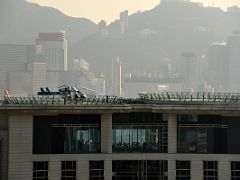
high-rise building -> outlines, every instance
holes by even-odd
[[[32,90],[33,94],[37,94],[39,92],[39,88],[42,87],[46,87],[46,63],[44,62],[35,62],[33,63],[32,64]]]
[[[42,46],[42,50],[44,55],[46,59],[47,81],[46,85],[51,89],[54,90],[60,85],[61,81],[61,75],[62,71],[66,71],[68,66],[67,61],[67,42],[65,30],[60,32],[40,32],[39,35],[38,39],[36,40],[36,44]]]
[[[30,45],[18,45],[10,44],[8,45],[0,45],[0,94],[2,94],[5,89],[9,90],[10,94],[15,95],[21,95],[32,94],[32,85],[31,81],[32,75],[31,71],[32,72],[31,68],[33,63],[40,62],[44,62],[44,57],[42,53],[41,52],[41,48],[40,46]]]
[[[240,70],[239,72],[240,66],[240,32],[237,32],[237,31],[232,34],[234,35],[229,36],[227,42],[227,54],[229,66],[228,72],[229,70],[229,91],[232,91],[239,92],[240,86]]]
[[[198,81],[198,71],[197,64],[198,66],[197,58],[194,53],[188,52],[183,52],[181,56],[180,69],[180,73],[184,80],[183,88],[182,90],[187,92],[196,91]]]
[[[240,12],[240,8],[237,6],[231,6],[233,7],[228,7],[227,10],[228,13],[235,14],[239,14]]]
[[[46,57],[47,71],[50,72],[62,71],[67,70],[67,43],[66,34],[63,30],[62,32],[40,32],[39,35],[38,40],[37,38],[36,43],[37,45],[41,45],[43,49],[43,53],[45,56]]]
[[[227,58],[226,48],[226,44],[224,43],[214,43],[209,47],[208,54],[208,67],[206,72],[208,72],[208,79],[209,85],[213,88],[215,92],[224,92],[229,91],[228,87],[229,87],[228,81],[229,77],[229,62]]]
[[[107,29],[107,25],[106,21],[102,20],[98,23],[98,29],[100,36],[104,37],[105,36],[108,34]]]
[[[180,93],[141,94],[138,99],[107,98],[95,99],[64,100],[60,98],[51,99],[47,98],[30,98],[16,101],[16,98],[6,97],[6,101],[1,101],[0,108],[0,180],[44,179],[113,180],[221,180],[240,180],[240,145],[239,141],[240,133],[240,98],[236,98],[236,94],[218,94],[188,93],[178,92]]]
[[[117,59],[112,60],[112,73],[111,71],[112,77],[111,85],[112,89],[112,94],[114,95],[123,97],[124,93],[123,92],[123,87],[122,70],[122,62],[121,62],[119,57],[115,58]]]
[[[126,10],[120,13],[119,23],[121,24],[121,33],[124,34],[128,29],[128,11]]]

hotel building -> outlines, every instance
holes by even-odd
[[[13,180],[44,179],[57,180],[61,179],[94,180],[190,180],[235,180],[240,179],[240,145],[238,137],[240,137],[240,99],[238,94],[171,93],[164,93],[160,94],[143,94],[137,99],[123,99],[108,97],[100,99],[90,98],[83,100],[63,100],[62,98],[44,97],[35,98],[5,97],[0,106],[0,149],[1,153],[0,162],[0,178]]]

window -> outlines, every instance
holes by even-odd
[[[89,164],[89,179],[92,180],[104,180],[104,161],[90,161]]]
[[[218,178],[218,162],[216,161],[204,161],[203,164],[203,172],[204,180],[217,180]]]
[[[231,180],[239,180],[240,178],[240,161],[232,161],[231,164]]]
[[[206,128],[194,128],[180,127],[182,128],[178,128],[178,152],[184,153],[188,152],[189,153],[207,153],[208,151],[208,134],[212,132]]]
[[[168,164],[166,160],[156,161],[158,160],[146,160],[148,161],[144,161],[145,166],[144,171],[145,172],[144,175],[145,178],[143,179],[146,180],[144,179],[150,180],[154,180],[158,179],[163,180],[167,180],[168,178]]]
[[[33,154],[69,154],[92,153],[97,153],[101,151],[101,137],[100,133],[101,117],[100,115],[92,114],[80,114],[78,115],[70,115],[48,116],[35,116],[33,122]]]
[[[76,180],[76,161],[62,161],[61,166],[61,179],[64,180]]]
[[[168,143],[168,124],[166,118],[164,118],[162,113],[145,113],[138,112],[134,113],[113,113],[113,128],[112,132],[113,136],[113,142],[112,146],[113,148],[113,152],[158,152],[167,153]]]
[[[176,180],[190,180],[190,176],[191,178],[190,173],[191,169],[190,165],[190,161],[176,161]]]
[[[48,161],[35,161],[37,162],[33,162],[33,180],[41,179],[42,180],[48,180]]]
[[[221,116],[213,115],[178,115],[177,128],[177,134],[178,132],[177,141],[177,149],[179,153],[213,153],[217,154],[221,153],[222,154],[227,152],[227,148],[226,144],[228,144],[227,134],[227,130],[228,126],[223,121]]]
[[[112,179],[115,180],[124,180],[128,179],[135,180],[157,180],[155,179],[167,180],[168,178],[168,164],[166,160],[138,160],[140,161],[134,160],[117,160],[112,162],[112,172],[113,176]]]

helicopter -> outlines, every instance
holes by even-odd
[[[50,91],[50,90],[47,86],[45,89],[41,87],[40,90],[41,91],[37,93],[38,95],[47,96],[56,96],[54,95],[60,96],[65,99],[70,99],[68,100],[75,99],[86,99],[87,97],[87,95],[79,90],[81,88],[86,90],[95,92],[95,90],[85,87],[81,86],[67,85],[66,84],[58,86],[58,91],[56,92]]]

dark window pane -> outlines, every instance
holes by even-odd
[[[37,161],[33,162],[33,179],[48,179],[48,162],[46,161]]]
[[[167,161],[130,161],[124,160],[126,161],[113,161],[112,168],[113,179],[119,180],[120,179],[134,179],[138,180],[142,178],[145,179],[159,179],[163,180],[167,179]]]
[[[79,115],[71,115],[49,116],[35,116],[33,120],[33,154],[65,154],[69,153],[71,154],[95,152],[100,152],[100,131],[101,115],[81,114]]]
[[[89,176],[90,180],[93,179],[103,179],[104,177],[104,161],[89,161]]]

